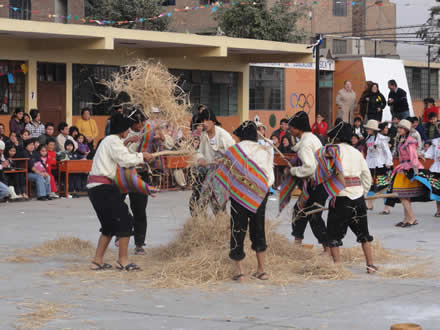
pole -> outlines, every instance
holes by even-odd
[[[374,43],[374,57],[377,57],[377,40],[375,40]]]
[[[320,95],[320,43],[318,42],[318,43],[315,49],[315,57],[316,55],[315,62],[315,119],[318,112],[319,114],[320,109],[319,105]],[[318,34],[316,35],[317,41],[321,40],[320,39],[322,35]]]
[[[428,97],[431,97],[431,45],[429,45],[428,48]]]

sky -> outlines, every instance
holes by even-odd
[[[434,0],[390,0],[397,5],[397,26],[416,25],[425,23],[429,16],[429,9],[436,4],[440,5]],[[423,46],[418,46],[402,44],[398,44],[397,51],[401,58],[406,60],[423,61],[427,61],[427,48]]]

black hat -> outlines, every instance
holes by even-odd
[[[256,142],[258,141],[257,127],[254,121],[244,121],[238,128],[234,130],[233,134],[237,136],[241,141],[246,140],[248,140]]]
[[[301,111],[297,113],[290,119],[288,124],[293,127],[304,132],[310,132],[311,130],[310,124],[309,122],[309,118],[306,112],[302,111]]]
[[[414,116],[415,117],[409,117],[408,120],[412,123],[414,123],[419,120],[418,117]]]
[[[333,129],[328,132],[328,136],[330,140],[333,140],[337,139],[341,142],[351,143],[351,139],[353,134],[351,125],[342,121],[340,121]]]
[[[384,130],[387,126],[388,128],[388,123],[386,122],[382,122],[384,123],[380,123],[378,126],[381,131]]]
[[[118,113],[115,113],[110,119],[110,134],[119,134],[129,129],[131,123],[131,119],[125,118],[122,114]]]
[[[203,123],[203,121],[209,120],[214,122],[217,126],[219,123],[217,120],[215,113],[211,110],[207,108],[205,108],[198,116],[198,120]]]
[[[424,99],[424,103],[430,103],[435,104],[435,100],[433,98],[429,97]]]

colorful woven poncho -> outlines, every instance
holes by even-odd
[[[151,153],[152,152],[153,144],[154,132],[154,128],[151,124],[147,123],[144,129],[142,138],[139,145],[138,152],[147,152]]]
[[[317,185],[322,183],[325,189],[329,195],[331,199],[335,198],[337,194],[345,188],[343,170],[340,157],[340,149],[338,145],[326,145],[317,151],[316,158],[318,162],[317,169],[315,173],[315,181]]]
[[[284,209],[290,202],[292,193],[295,187],[297,186],[301,188],[301,193],[298,198],[297,203],[300,210],[304,208],[309,197],[309,194],[307,188],[307,182],[301,178],[295,177],[288,175],[286,179],[282,182],[280,186],[279,207],[279,213],[281,213]],[[288,161],[294,166],[300,166],[301,162],[299,158],[295,155]]]
[[[137,174],[136,168],[124,168],[118,167],[116,172],[115,181],[116,186],[120,189],[121,193],[127,193],[134,192],[141,193],[147,195],[151,195],[153,192],[149,187],[147,183]]]
[[[253,213],[256,213],[261,204],[265,198],[269,190],[268,179],[264,172],[245,154],[238,144],[236,144],[227,150],[218,168],[213,175],[208,181],[215,196],[220,205],[223,205],[231,198]]]

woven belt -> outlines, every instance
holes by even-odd
[[[361,186],[360,178],[358,177],[344,177],[345,187],[354,187]]]
[[[111,186],[115,182],[107,177],[103,176],[99,176],[89,175],[88,178],[88,184],[96,183],[105,184],[110,184]]]

